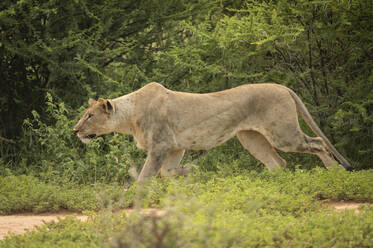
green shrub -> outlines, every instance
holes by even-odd
[[[0,184],[0,201],[2,202],[0,206],[0,214],[8,214],[14,212],[21,212],[28,211],[41,212],[44,210],[55,211],[59,209],[59,205],[58,200],[56,196],[56,188],[50,185],[42,184],[35,178],[27,176],[9,176],[1,179]]]
[[[41,178],[45,181],[49,181],[59,183],[65,183],[70,182],[88,184],[100,182],[119,182],[124,184],[132,180],[128,172],[130,167],[135,167],[137,170],[143,163],[144,154],[137,149],[129,137],[117,134],[100,137],[85,145],[78,139],[72,130],[80,115],[67,109],[63,103],[55,103],[51,95],[47,93],[47,111],[55,122],[52,126],[42,121],[38,113],[33,110],[33,119],[27,119],[24,124],[24,135],[21,146],[22,151],[19,160],[13,169],[13,173],[20,174],[33,174]]]
[[[67,217],[61,220],[61,219],[57,222],[52,222],[48,224],[41,227],[37,227],[36,230],[32,231],[27,235],[21,237],[20,235],[11,237],[0,243],[0,247],[41,247],[97,247],[98,239],[95,230],[94,226],[87,222],[81,222],[76,219],[72,217]]]
[[[267,171],[257,174],[259,178],[268,181],[273,181],[281,191],[291,194],[305,194],[312,195],[316,199],[322,200],[326,199],[333,200],[346,201],[351,200],[365,202],[373,202],[373,170],[349,172],[338,168],[332,170],[328,170],[321,168],[315,168],[311,170],[303,170],[299,169],[292,172],[280,170],[273,173]]]
[[[315,210],[320,207],[319,200],[327,200],[373,202],[373,170],[350,172],[338,169],[329,171],[321,168],[316,168],[310,171],[306,170],[295,170],[294,172],[286,170],[279,170],[272,172],[265,170],[261,172],[236,169],[229,170],[227,165],[222,166],[219,173],[197,171],[192,176],[177,178],[155,178],[146,183],[140,185],[136,183],[127,188],[118,184],[107,184],[81,185],[70,183],[62,185],[51,182],[46,183],[36,177],[23,175],[17,176],[11,175],[0,177],[0,214],[29,211],[38,212],[47,212],[65,209],[74,211],[93,210],[108,208],[119,209],[125,207],[138,206],[143,207],[156,206],[169,207],[179,201],[189,202],[193,201],[202,201],[208,204],[220,201],[219,207],[231,210],[246,211],[255,208],[259,214],[264,214],[269,211],[284,215],[290,214],[294,216],[300,216],[306,212]],[[264,201],[266,205],[261,205]]]
[[[172,207],[166,209],[166,215],[162,217],[140,215],[136,212],[128,216],[122,212],[114,214],[110,211],[105,211],[91,216],[89,221],[82,222],[72,218],[67,218],[56,223],[48,224],[24,235],[16,235],[8,237],[4,241],[0,241],[0,247],[120,247],[124,248],[131,247],[254,247],[371,247],[373,236],[373,207],[364,208],[358,216],[352,211],[340,212],[332,212],[323,208],[305,211],[299,216],[294,216],[291,211],[280,215],[275,206],[264,212],[259,209],[273,200],[265,198],[253,200],[248,200],[246,204],[252,207],[247,208],[239,204],[243,197],[239,191],[231,192],[229,200],[232,206],[219,198],[225,187],[218,187],[225,182],[217,181],[212,191],[206,192],[205,195],[215,196],[187,200],[179,195],[180,201],[173,198]],[[279,195],[279,202],[284,198]]]
[[[99,184],[87,186],[69,184],[64,186],[44,182],[32,176],[16,176],[10,175],[1,178],[0,185],[1,214],[19,211],[51,211],[63,208],[76,211],[89,210],[103,210],[98,214],[91,214],[91,220],[83,222],[69,218],[59,222],[48,224],[24,235],[14,235],[0,242],[0,247],[174,247],[370,247],[373,239],[373,206],[362,206],[357,216],[353,211],[335,212],[322,205],[320,200],[356,200],[373,202],[372,186],[373,178],[373,171],[369,170],[350,173],[340,169],[332,170],[317,168],[310,170],[279,170],[270,172],[266,170],[259,172],[236,168],[230,170],[222,164],[218,173],[196,171],[192,176],[166,179],[156,178],[144,184],[133,184],[127,191],[117,184],[109,185]],[[127,216],[122,212],[114,211],[128,206],[145,207],[161,206],[167,214],[163,217],[135,215]]]
[[[79,212],[86,210],[97,210],[109,207],[116,209],[126,207],[133,204],[133,199],[125,196],[125,191],[123,187],[115,184],[109,185],[98,184],[90,186],[86,185],[69,184],[62,186],[50,183],[46,183],[32,176],[20,175],[22,176],[11,176],[1,177],[0,184],[0,214],[8,214],[20,212],[33,212],[37,213],[46,212],[56,212],[60,210],[78,211]]]

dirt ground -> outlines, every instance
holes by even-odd
[[[20,234],[24,233],[28,230],[32,230],[36,226],[40,226],[47,222],[58,221],[58,218],[64,218],[68,216],[73,216],[78,219],[85,222],[88,218],[88,216],[71,212],[62,211],[64,212],[53,213],[39,214],[19,214],[3,216],[0,216],[0,240],[4,239],[9,233]],[[148,216],[161,217],[167,213],[164,210],[151,208],[141,210],[141,213]],[[132,209],[126,209],[125,212],[128,214],[136,210]]]
[[[20,214],[4,216],[0,216],[0,240],[5,238],[9,232],[16,234],[20,234],[24,233],[28,230],[30,230],[37,226],[43,225],[46,222],[56,221],[60,218],[64,218],[67,216],[75,216],[78,220],[84,221],[88,219],[88,217],[84,215],[75,213],[67,212],[52,213],[42,214]],[[359,214],[358,208],[363,203],[349,202],[325,202],[324,205],[329,206],[337,211],[351,210],[355,210],[355,214]],[[148,209],[143,209],[142,213],[146,215],[160,217],[165,214],[165,210],[155,209],[150,208]],[[134,211],[133,209],[122,210],[129,214]]]
[[[350,202],[326,202],[323,204],[332,207],[337,211],[350,210],[354,210],[356,214],[359,214],[360,211],[358,209],[362,203]]]
[[[8,232],[11,232],[15,234],[21,234],[27,231],[32,229],[36,226],[41,226],[46,222],[57,221],[58,217],[63,218],[67,216],[74,216],[82,221],[87,220],[88,217],[83,215],[79,214],[64,212],[48,214],[20,214],[4,216],[0,216],[0,240],[4,239]]]

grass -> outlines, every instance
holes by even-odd
[[[119,208],[127,207],[125,202],[118,200],[123,196],[125,192],[123,188],[115,184],[111,185],[98,184],[94,185],[83,185],[67,184],[62,186],[53,184],[48,184],[32,176],[20,175],[22,176],[10,176],[2,177],[0,181],[0,215],[24,212],[42,213],[45,212],[56,212],[62,210],[76,211],[79,212],[86,210],[97,210],[102,209],[111,204]]]
[[[373,208],[367,205],[363,206],[358,216],[353,211],[335,212],[322,205],[322,201],[327,200],[373,202],[373,170],[348,172],[339,169],[330,171],[323,169],[267,172],[243,171],[226,168],[217,173],[206,173],[198,172],[189,177],[165,179],[156,178],[144,185],[133,184],[127,191],[121,185],[108,185],[80,186],[69,185],[61,186],[44,183],[35,177],[27,176],[13,176],[3,177],[0,183],[0,202],[7,202],[0,205],[0,213],[10,213],[24,211],[55,211],[59,209],[79,210],[100,210],[100,214],[92,214],[91,221],[81,222],[72,218],[46,225],[24,235],[14,235],[1,242],[0,247],[192,247],[373,247]],[[144,207],[153,206],[160,207],[167,210],[168,214],[162,218],[153,218],[137,215],[125,216],[122,212],[112,213],[112,208],[121,208],[134,205]]]

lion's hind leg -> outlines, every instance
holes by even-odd
[[[241,131],[236,134],[240,142],[244,147],[247,150],[256,158],[266,166],[270,170],[280,167],[285,168],[286,166],[286,161],[280,157],[276,151],[273,147],[268,141],[261,133],[254,131]]]
[[[188,165],[183,166],[179,166],[182,159],[184,155],[185,150],[181,149],[182,150],[178,150],[170,151],[167,155],[165,161],[164,161],[160,172],[162,177],[174,176],[177,175],[181,176],[186,175],[192,172],[193,167],[192,165],[188,166]]]
[[[298,147],[299,152],[309,153],[317,155],[321,160],[323,163],[325,167],[329,169],[333,167],[338,166],[338,162],[333,158],[327,149],[326,146],[321,137],[310,137],[304,134],[304,138],[305,142],[303,144]]]
[[[291,140],[286,140],[278,139],[282,141],[276,143],[276,148],[285,152],[290,152],[307,153],[316,155],[320,158],[323,163],[325,167],[329,169],[338,165],[338,162],[331,156],[326,147],[326,146],[321,137],[310,137],[302,132],[300,131],[295,133],[291,136]]]

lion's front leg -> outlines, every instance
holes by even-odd
[[[175,145],[174,135],[172,131],[167,124],[167,122],[162,123],[158,123],[154,122],[155,124],[148,129],[147,135],[143,135],[148,138],[144,139],[148,141],[146,146],[148,150],[147,158],[143,168],[140,173],[138,180],[139,182],[146,180],[146,178],[156,176],[159,172],[164,164],[168,164],[177,165],[180,161],[184,153],[183,149],[180,152],[174,149]],[[165,119],[163,116],[161,119]]]
[[[165,159],[167,154],[167,152],[163,151],[149,151],[147,157],[146,161],[142,169],[138,178],[139,182],[143,181],[150,177],[156,176],[160,170]]]

